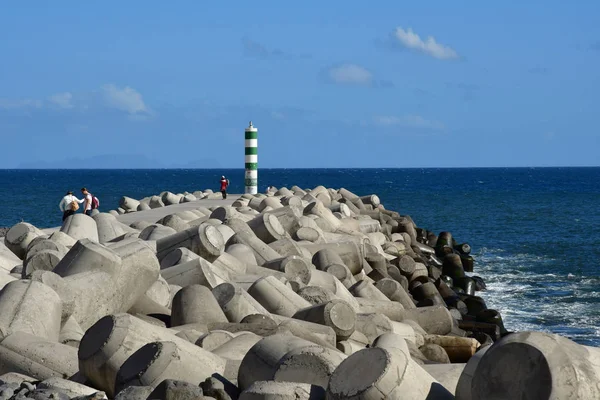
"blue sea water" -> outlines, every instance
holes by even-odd
[[[320,184],[330,187],[344,187],[360,194],[377,193],[386,207],[410,215],[419,226],[435,232],[450,231],[458,241],[471,243],[476,261],[475,272],[486,280],[488,290],[482,293],[489,307],[500,311],[508,330],[539,330],[562,334],[582,344],[600,346],[600,168],[493,168],[443,169],[261,169],[259,177],[261,192],[271,185],[279,187],[297,185],[306,189]],[[225,174],[231,181],[230,193],[243,193],[243,170],[0,170],[0,226],[11,226],[22,219],[42,228],[60,225],[59,201],[67,190],[77,191],[82,186],[86,186],[100,199],[102,212],[116,208],[122,195],[140,198],[168,190],[174,192],[193,191],[208,188],[217,191],[220,175]]]

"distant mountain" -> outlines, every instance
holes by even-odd
[[[203,159],[181,163],[167,163],[142,155],[100,155],[81,158],[72,158],[56,161],[33,161],[19,164],[16,168],[19,169],[152,169],[175,168],[191,169],[198,168],[220,168],[222,164],[217,161],[212,159]]]
[[[202,168],[223,168],[222,164],[218,161],[213,159],[200,159],[192,161],[183,163],[172,164],[167,167],[170,168],[194,169]]]

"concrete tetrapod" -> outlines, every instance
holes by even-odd
[[[320,230],[314,228],[308,227],[301,227],[296,230],[292,236],[293,239],[297,241],[306,241],[314,243],[324,243],[325,240]]]
[[[293,335],[300,338],[322,346],[327,348],[336,349],[336,335],[334,330],[329,326],[307,321],[282,316],[275,314],[271,314],[272,319],[278,323],[280,328],[285,328]]]
[[[259,279],[249,288],[248,293],[266,309],[270,312],[283,316],[292,317],[299,309],[310,307],[311,305],[287,286],[272,276],[267,276]]]
[[[296,291],[297,294],[307,301],[313,305],[317,305],[328,302],[332,300],[336,299],[336,296],[328,290],[324,288],[317,286],[306,286]]]
[[[337,341],[348,339],[354,331],[356,322],[356,314],[349,304],[342,300],[335,299],[328,302],[299,310],[293,316],[293,318],[312,322],[331,327],[336,334]]]
[[[424,400],[428,399],[445,400],[455,399],[448,391],[401,350],[393,348],[370,348],[362,350],[351,355],[338,366],[332,375],[327,390],[327,399],[363,399],[367,400],[384,399],[396,400],[405,399]]]
[[[164,379],[147,397],[143,397],[143,400],[152,399],[184,400],[201,399],[206,399],[202,388],[198,385],[183,381],[171,379]],[[145,386],[130,386],[127,388],[141,388],[145,389],[151,387]],[[129,400],[129,396],[124,398]],[[136,400],[135,398],[130,400]]]
[[[420,307],[412,309],[405,309],[403,312],[403,319],[407,319],[415,321],[429,334],[446,335],[451,332],[454,323],[454,319],[446,307],[440,305],[438,306],[434,306]]]
[[[8,249],[14,253],[18,258],[22,260],[25,258],[27,249],[29,245],[36,237],[43,236],[43,232],[31,224],[25,222],[21,222],[10,228],[4,239],[4,243]]]
[[[183,287],[192,284],[199,284],[213,289],[220,284],[229,281],[230,277],[226,270],[217,268],[208,261],[201,257],[199,257],[190,261],[161,270],[161,276],[171,285],[175,284]]]
[[[366,280],[360,280],[354,285],[349,289],[351,293],[355,295],[356,297],[374,300],[386,301],[388,302],[390,301],[387,296],[378,289],[370,282]]]
[[[128,232],[134,231],[132,229],[117,221],[116,217],[110,214],[106,213],[100,213],[92,217],[96,223],[98,234],[98,241],[101,243],[106,243]]]
[[[344,287],[349,288],[353,286],[356,282],[356,280],[349,270],[345,265],[341,264],[333,264],[326,267],[325,271],[338,279],[342,283]]]
[[[286,231],[279,221],[276,216],[270,213],[260,214],[260,215],[248,222],[248,225],[259,239],[268,244],[280,239],[286,237]]]
[[[339,220],[334,216],[330,209],[329,209],[320,201],[310,202],[304,209],[303,212],[304,215],[314,215],[320,217],[325,223],[324,230],[331,232],[335,232],[340,228],[341,224]]]
[[[350,241],[345,242],[331,243],[319,243],[301,244],[301,246],[309,251],[313,257],[319,250],[328,249],[336,253],[341,258],[343,265],[347,266],[353,275],[355,275],[361,272],[363,268],[364,251],[357,243]],[[314,258],[312,262],[315,262]]]
[[[189,249],[203,258],[211,262],[215,260],[224,250],[224,240],[222,234],[215,226],[206,223],[199,226],[195,226],[174,234],[161,238],[157,240],[157,255],[160,260],[172,251],[180,247],[184,247]]]
[[[469,360],[466,364],[458,380],[455,393],[457,398],[461,400],[472,400],[472,387],[473,377],[481,360],[485,354],[491,347],[491,345],[487,345],[487,346],[480,348]]]
[[[106,397],[103,392],[99,392],[95,389],[85,385],[65,379],[56,377],[52,377],[44,380],[36,385],[36,389],[46,389],[60,392],[65,394],[72,398],[76,398],[79,396],[88,396],[97,395],[92,399],[105,399]]]
[[[211,350],[215,354],[225,359],[241,361],[247,353],[256,343],[262,339],[262,337],[252,332],[240,332],[232,338],[221,345]],[[237,377],[236,373],[235,377]]]
[[[295,280],[304,284],[308,284],[311,278],[311,263],[302,257],[295,255],[291,255],[286,257],[280,258],[263,264],[263,267],[271,269],[285,273],[286,278],[290,280]]]
[[[98,388],[102,389],[110,396],[114,396],[114,392],[117,374],[125,361],[135,352],[148,343],[159,341],[168,341],[173,343],[184,352],[189,352],[197,356],[201,355],[202,363],[213,373],[224,373],[225,362],[217,356],[198,347],[182,338],[178,337],[170,330],[152,325],[128,314],[118,314],[104,317],[87,330],[81,341],[78,354],[80,371]]]
[[[76,240],[63,232],[59,231],[54,231],[49,237],[49,239],[70,249],[76,242]]]
[[[248,293],[243,289],[231,283],[222,283],[213,289],[213,294],[229,321],[239,323],[247,316],[255,314],[259,314],[270,315],[270,313]]]
[[[198,385],[215,372],[214,365],[209,357],[210,353],[197,346],[189,346],[183,347],[171,341],[159,341],[146,344],[134,352],[123,364],[117,374],[114,393],[118,392],[129,386],[148,386],[154,389],[165,379],[180,380]]]
[[[218,268],[221,268],[229,272],[229,274],[234,276],[246,273],[247,264],[234,256],[226,252],[222,253],[213,263],[213,265]],[[255,262],[253,252],[252,254],[252,258]],[[248,247],[244,245],[240,245],[240,246]]]
[[[61,254],[61,258],[67,253],[69,249],[64,245],[51,239],[47,239],[37,240],[42,237],[38,237],[29,244],[27,251],[26,258],[29,258],[39,251],[48,250],[53,250]]]
[[[81,328],[74,317],[70,316],[63,324],[59,336],[59,343],[71,346],[71,347],[78,348],[81,340],[84,334],[83,330]]]
[[[166,280],[159,275],[158,279],[152,284],[142,297],[143,298],[147,298],[153,301],[157,304],[166,307],[170,307],[172,300],[169,284]]]
[[[179,216],[175,214],[171,214],[164,217],[156,222],[166,226],[172,228],[177,232],[180,232],[190,228],[190,224]]]
[[[222,330],[211,330],[209,333],[203,334],[198,337],[193,343],[202,348],[208,351],[212,351],[217,348],[224,344],[235,337],[235,334],[228,331]],[[181,337],[181,331],[177,336]]]
[[[140,203],[141,202],[137,200],[130,197],[124,196],[119,200],[119,206],[124,209],[128,211],[136,211]]]
[[[63,277],[69,276],[84,272],[95,271],[103,271],[112,275],[120,269],[122,261],[118,255],[110,249],[102,245],[87,239],[82,239],[77,241],[73,247],[68,252],[54,269],[53,272]]]
[[[18,279],[6,273],[2,273],[0,270],[0,290],[4,287],[9,283]]]
[[[520,332],[507,335],[490,347],[481,359],[473,375],[471,386],[471,400],[494,399],[590,399],[600,399],[600,349],[581,345],[558,335],[539,332]]]
[[[384,278],[375,283],[375,287],[391,300],[401,303],[405,309],[409,308],[417,308],[410,296],[402,286],[400,283],[393,279],[389,278]]]
[[[480,344],[476,339],[463,337],[436,335],[425,335],[424,340],[426,344],[433,344],[441,346],[446,352],[451,363],[466,363],[476,352],[480,345]]]
[[[301,205],[300,207],[288,204],[289,205],[276,209],[267,212],[267,213],[275,216],[279,221],[281,225],[289,235],[293,235],[300,227],[299,219],[302,215]]]
[[[466,364],[464,363],[454,363],[450,364],[425,364],[420,367],[426,371],[452,394],[455,395],[459,379],[465,368]]]
[[[156,241],[163,238],[173,235],[177,233],[173,228],[167,227],[160,224],[153,224],[144,228],[139,234],[139,238],[143,240],[148,240],[146,241],[154,240]]]
[[[51,341],[58,342],[62,318],[62,301],[58,294],[48,286],[43,283],[27,280],[10,281],[0,292],[0,339],[14,332],[25,332]]]
[[[0,238],[0,274],[7,274],[11,272],[17,265],[22,265],[23,261],[16,256],[12,251],[7,248]]]
[[[243,390],[249,387],[256,381],[281,381],[307,383],[325,388],[328,384],[330,376],[339,364],[347,357],[337,350],[329,349],[291,335],[276,334],[262,339],[248,351],[239,368],[238,381],[238,386]]]
[[[235,243],[237,244],[232,244],[228,245],[226,250],[226,254],[230,255],[245,265],[258,265],[255,257],[254,252],[250,247],[245,244],[239,243]]]
[[[160,268],[158,261],[153,251],[145,242],[138,240],[116,249],[114,253],[121,261],[107,280],[105,273],[98,269],[85,274],[77,274],[68,276],[64,279],[73,290],[77,291],[76,301],[77,305],[74,315],[83,329],[87,329],[91,324],[105,315],[128,311],[158,279]]]
[[[321,387],[308,384],[291,382],[261,381],[257,381],[244,391],[240,395],[238,400],[321,400],[325,398],[325,391]]]
[[[404,317],[404,307],[400,303],[387,300],[384,301],[380,300],[374,300],[362,298],[356,298],[359,305],[359,312],[365,314],[375,313],[379,313],[384,315],[388,317],[391,321],[399,322],[403,321]]]
[[[21,332],[17,332],[4,338],[0,344],[0,374],[4,374],[10,372],[16,372],[31,376],[39,380],[43,380],[53,377],[58,377],[68,379],[72,379],[78,373],[77,356],[77,350],[73,347],[61,344],[47,339]]]
[[[227,246],[239,243],[244,244],[251,248],[254,253],[258,265],[262,265],[266,262],[274,260],[281,257],[281,255],[258,237],[251,231],[238,231],[227,241]]]
[[[96,221],[91,217],[85,214],[79,213],[78,214],[74,214],[66,218],[62,225],[60,231],[65,233],[77,240],[84,239],[88,239],[94,242],[98,242],[99,240]]]
[[[55,250],[40,250],[27,257],[27,258],[23,264],[22,274],[22,278],[25,279],[33,273],[34,271],[39,270],[51,271],[58,265],[65,254],[59,252]]]
[[[355,329],[365,335],[371,343],[382,334],[393,332],[392,322],[389,318],[382,314],[375,313],[367,314],[359,314],[356,315],[356,324]]]
[[[186,262],[200,257],[187,248],[181,247],[171,251],[162,258],[160,262],[161,269],[163,269]]]
[[[183,325],[200,322],[206,324],[218,322],[228,322],[227,318],[221,309],[211,290],[205,286],[197,285],[189,285],[180,290],[174,297],[172,303],[171,326]]]
[[[63,324],[70,317],[71,317],[75,309],[75,295],[74,291],[70,289],[65,280],[58,275],[50,271],[34,271],[30,277],[30,281],[39,282],[51,288],[60,297],[62,304],[62,315],[61,320]]]

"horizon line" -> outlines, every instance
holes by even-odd
[[[420,167],[265,167],[257,169],[260,170],[310,170],[314,169],[331,170],[347,170],[366,169],[370,170],[381,169],[470,169],[525,169],[538,168],[598,168],[600,165],[573,165],[537,166],[534,165],[530,166],[442,166],[432,167],[434,166]],[[0,168],[0,171],[105,171],[128,170],[147,170],[151,171],[156,170],[212,170],[216,171],[225,170],[244,170],[244,168],[238,167],[211,167],[207,168],[195,167],[191,168],[177,167],[151,168],[145,168],[127,167],[125,168]]]

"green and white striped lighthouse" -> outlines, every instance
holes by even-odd
[[[257,141],[257,136],[258,130],[252,125],[252,121],[250,121],[249,125],[245,130],[245,193],[252,194],[257,194],[258,190],[258,172],[257,168],[258,164]]]

